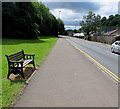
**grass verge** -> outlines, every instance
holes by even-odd
[[[31,54],[35,54],[35,62],[36,66],[40,66],[42,62],[48,54],[49,52],[52,48],[56,42],[57,40],[57,38],[53,37],[42,37],[39,39],[32,40],[12,39],[2,39],[2,96],[1,94],[2,100],[2,106],[0,107],[10,107],[11,103],[15,101],[16,98],[20,93],[24,85],[25,81],[13,81],[15,82],[6,79],[8,69],[7,64],[7,60],[5,56],[5,54],[9,55],[17,52],[22,50],[22,48],[25,52],[26,53]]]

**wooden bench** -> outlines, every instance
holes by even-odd
[[[21,74],[23,78],[25,78],[23,72],[23,68],[28,64],[33,64],[33,65],[35,69],[34,56],[36,55],[32,54],[34,55],[28,54],[24,54],[24,51],[23,50],[21,51],[11,55],[4,55],[7,57],[8,65],[8,74],[7,76],[8,80],[11,73],[16,74]]]

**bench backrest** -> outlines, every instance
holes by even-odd
[[[22,59],[24,59],[24,51],[23,50],[21,51],[16,53],[8,56],[7,54],[6,56],[9,62],[10,61],[18,61]]]

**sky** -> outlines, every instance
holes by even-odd
[[[109,15],[113,15],[118,14],[118,4],[119,0],[92,0],[92,2],[90,2],[87,0],[81,1],[83,0],[79,1],[77,0],[71,1],[73,0],[67,0],[66,2],[62,0],[54,1],[56,0],[44,0],[44,2],[41,2],[44,4],[49,8],[51,13],[57,18],[58,18],[62,19],[65,25],[65,29],[79,29],[80,27],[80,22],[83,18],[83,16],[87,15],[89,11],[91,11],[95,13],[96,14],[102,15],[100,16],[102,17],[106,16],[108,19]],[[43,0],[38,0],[41,1]]]

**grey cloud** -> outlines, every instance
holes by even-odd
[[[75,14],[67,17],[63,17],[66,15],[63,15],[61,16],[63,21],[65,22],[63,23],[67,26],[73,26],[74,28],[78,26],[80,26],[80,21],[76,21],[75,19],[79,19],[84,15],[90,11],[93,11],[94,12],[99,10],[101,6],[100,5],[99,3],[95,2],[43,2],[50,10],[59,9],[65,9],[72,10],[74,13]],[[66,14],[67,16],[67,13]]]
[[[89,11],[96,11],[100,9],[100,7],[99,3],[95,2],[44,2],[45,5],[52,10],[56,9],[57,8],[64,9],[68,9],[73,11],[77,13],[78,12],[82,12],[86,11],[84,12]]]
[[[65,26],[66,25],[73,26],[80,26],[80,21],[64,21]]]

